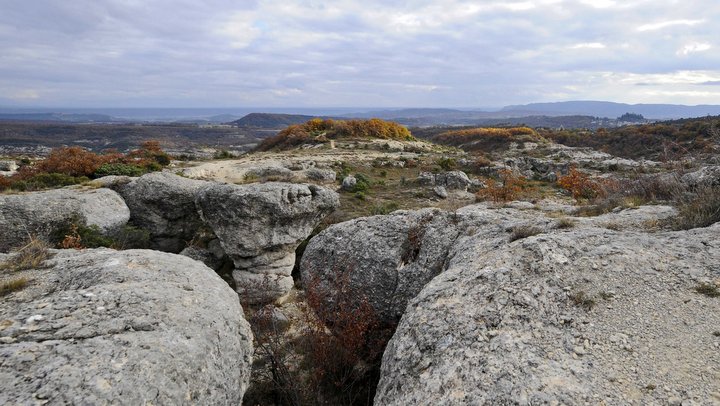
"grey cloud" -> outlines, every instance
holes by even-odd
[[[648,75],[695,71],[705,72],[706,84],[720,81],[720,30],[718,24],[670,25],[652,31],[637,31],[640,26],[676,20],[719,20],[720,12],[714,0],[687,2],[680,7],[672,0],[619,2],[613,7],[596,8],[578,1],[532,1],[534,9],[508,2],[446,1],[254,1],[170,1],[75,0],[71,2],[2,0],[0,19],[0,95],[2,104],[210,106],[298,106],[313,105],[336,106],[485,106],[550,100],[563,97],[604,98],[632,102],[647,102],[658,95],[647,93],[638,83],[656,83]],[[707,96],[675,101],[697,104],[720,98],[711,92]],[[669,85],[683,91],[684,82]]]

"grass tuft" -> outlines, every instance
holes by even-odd
[[[31,269],[37,269],[42,267],[44,262],[51,257],[47,243],[39,238],[32,238],[29,243],[19,249],[2,263],[0,263],[0,270],[17,271]]]
[[[712,298],[716,298],[720,297],[720,289],[715,285],[707,283],[703,283],[695,287],[696,292]]]
[[[24,288],[28,285],[28,279],[24,277],[13,279],[6,281],[0,283],[0,297],[7,295],[13,292],[18,291]]]

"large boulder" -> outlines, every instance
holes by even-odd
[[[24,271],[31,285],[2,299],[0,307],[0,404],[240,404],[248,384],[252,358],[252,335],[235,292],[210,269],[198,262],[182,256],[146,250],[118,251],[100,249],[80,251],[57,251],[48,268]]]
[[[690,187],[711,186],[720,186],[720,166],[715,165],[713,166],[705,166],[695,171],[686,174],[681,177],[681,181],[686,185]]]
[[[302,241],[306,239],[323,218],[340,205],[337,193],[325,188],[313,185],[278,183],[239,185],[212,183],[205,186],[198,192],[196,202],[202,219],[212,230],[219,240],[226,254],[233,260],[236,269],[233,273],[237,288],[243,300],[253,303],[265,302],[276,299],[289,291],[293,285],[291,274],[295,261],[295,250]]]
[[[459,171],[449,171],[445,172],[434,173],[430,172],[421,172],[417,180],[420,185],[425,186],[439,186],[444,187],[449,190],[458,190],[467,191],[468,188],[472,183],[465,172]]]
[[[8,252],[11,248],[20,246],[32,236],[43,238],[48,238],[56,231],[73,223],[91,226],[96,226],[103,232],[110,232],[123,226],[127,223],[130,216],[130,211],[121,197],[115,192],[105,189],[86,190],[74,189],[58,189],[56,190],[9,195],[0,195],[0,252]]]
[[[483,234],[482,247],[474,247],[479,250],[492,250],[508,242],[514,228],[531,224],[541,228],[548,227],[551,221],[533,214],[511,209],[487,210],[486,205],[473,205],[452,213],[430,208],[417,211],[397,211],[389,215],[360,218],[331,226],[311,239],[302,257],[300,268],[303,284],[321,299],[323,307],[332,308],[338,305],[339,300],[349,301],[353,307],[359,307],[365,299],[372,307],[381,322],[391,324],[396,323],[404,311],[409,300],[416,296],[431,279],[446,269],[449,252],[452,246],[466,237],[467,232]]]
[[[636,231],[620,232],[595,227],[564,229],[527,237],[488,251],[483,234],[459,240],[448,255],[447,270],[432,280],[410,303],[383,357],[381,376],[375,400],[376,405],[505,404],[716,404],[720,391],[720,356],[717,332],[720,322],[719,299],[696,292],[697,287],[720,285],[720,223],[707,228],[680,232],[642,233]]]
[[[151,247],[162,251],[178,253],[184,249],[188,241],[192,240],[202,223],[195,205],[195,198],[198,190],[209,182],[189,179],[168,172],[154,172],[140,177],[128,182],[128,178],[113,178],[114,182],[107,184],[122,196],[130,209],[131,217],[130,221],[136,226],[150,231]]]

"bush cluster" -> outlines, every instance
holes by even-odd
[[[634,159],[645,158],[664,161],[670,161],[677,160],[689,154],[713,152],[717,145],[717,129],[720,124],[720,116],[671,121],[667,122],[620,127],[612,129],[601,128],[593,132],[585,130],[538,130],[542,136],[561,144],[577,147],[588,147],[614,155]]]
[[[527,182],[525,178],[515,174],[510,170],[505,169],[499,172],[499,181],[494,179],[487,179],[486,182],[487,186],[476,193],[477,200],[491,200],[496,203],[512,201],[517,199],[524,188]]]
[[[257,146],[256,151],[282,150],[305,144],[319,144],[327,142],[332,139],[383,139],[390,140],[411,141],[415,139],[407,128],[399,124],[378,119],[360,120],[336,120],[315,118],[303,124],[289,126],[275,136],[266,139]]]
[[[171,162],[169,155],[163,151],[157,141],[146,141],[140,147],[125,154],[109,151],[100,155],[77,146],[56,148],[52,150],[48,157],[34,164],[25,165],[15,174],[9,177],[0,177],[0,191],[11,189],[21,191],[29,191],[60,187],[82,183],[94,178],[111,175],[139,176],[146,173],[160,170]]]
[[[560,187],[570,192],[575,200],[588,199],[592,199],[606,194],[601,181],[591,179],[589,175],[579,171],[575,167],[571,167],[567,175],[559,177],[557,182]]]
[[[433,137],[432,140],[441,144],[459,147],[467,151],[486,151],[505,150],[514,142],[541,142],[545,141],[536,131],[528,127],[509,127],[507,128],[473,128],[447,131]]]
[[[82,221],[72,221],[63,226],[57,228],[52,235],[50,240],[57,248],[68,249],[98,248],[103,247],[117,249],[143,249],[149,247],[150,236],[148,231],[128,225],[108,233],[104,233],[97,225],[85,226]]]

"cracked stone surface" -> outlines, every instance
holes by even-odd
[[[481,231],[457,240],[448,255],[447,269],[432,280],[410,302],[383,356],[381,377],[375,399],[375,405],[531,404],[665,404],[712,405],[720,403],[720,300],[695,291],[700,284],[720,286],[720,225],[686,231],[649,233],[631,229],[617,231],[579,222],[573,229],[551,230],[488,249],[487,238]],[[618,221],[626,221],[629,213],[622,213]],[[642,219],[648,213],[637,211]]]
[[[102,404],[118,402],[126,404],[239,404],[248,385],[252,355],[252,335],[236,293],[213,271],[199,262],[182,256],[146,250],[119,251],[99,249],[79,251],[69,250],[56,251],[47,268],[24,271],[30,282],[27,288],[4,297],[0,305],[0,404]]]

